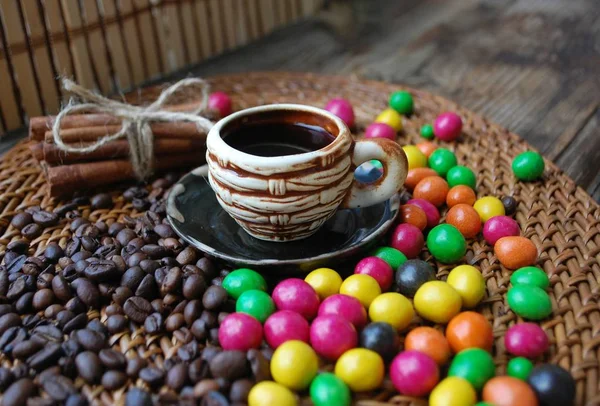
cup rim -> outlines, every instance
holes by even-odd
[[[209,131],[206,142],[207,146],[207,153],[222,155],[229,161],[236,162],[243,161],[250,164],[255,163],[262,168],[277,169],[290,165],[301,164],[314,159],[314,158],[332,154],[338,148],[345,143],[345,138],[350,136],[350,131],[344,121],[329,111],[316,107],[308,105],[288,103],[277,103],[253,107],[238,111],[227,116],[218,121]],[[317,150],[313,151],[290,155],[285,155],[270,157],[248,154],[232,147],[225,142],[221,136],[221,130],[228,124],[243,117],[263,112],[277,110],[291,110],[302,111],[320,115],[325,117],[335,123],[339,131],[338,134],[331,143]]]

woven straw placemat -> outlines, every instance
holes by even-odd
[[[600,207],[590,196],[550,162],[546,162],[546,169],[542,181],[525,183],[517,181],[511,172],[511,161],[519,153],[532,148],[515,134],[448,100],[419,90],[408,89],[414,96],[415,112],[405,123],[405,128],[398,138],[399,144],[414,144],[420,141],[419,129],[423,124],[431,123],[438,114],[445,111],[456,111],[464,120],[464,135],[453,143],[436,142],[454,151],[460,164],[470,167],[477,174],[477,195],[514,196],[518,202],[516,217],[524,235],[534,242],[540,253],[538,263],[550,276],[551,284],[549,291],[553,306],[553,315],[540,323],[550,337],[551,347],[542,361],[558,364],[570,371],[577,383],[577,405],[600,404],[600,308],[597,301],[600,291]],[[333,97],[349,98],[355,109],[359,136],[381,110],[386,108],[389,93],[406,87],[345,77],[334,77],[295,73],[255,73],[217,77],[210,80],[213,89],[226,92],[232,96],[235,110],[267,103],[291,102],[322,106]],[[0,255],[4,254],[7,244],[20,236],[20,232],[9,224],[14,214],[31,206],[39,206],[50,211],[63,203],[47,197],[45,181],[25,143],[21,143],[0,160]],[[494,355],[498,374],[505,374],[509,358],[502,341],[507,328],[521,320],[508,308],[506,297],[511,272],[500,265],[491,248],[481,237],[471,241],[465,262],[480,268],[487,283],[487,296],[477,309],[489,319],[493,326],[495,338]],[[169,335],[147,337],[142,327],[109,339],[115,349],[126,352],[134,348],[149,357],[167,358],[174,355],[179,345],[176,337]],[[82,215],[93,221],[101,220],[109,224],[126,215],[140,215],[119,195],[124,189],[114,190],[115,205],[112,209],[92,210],[88,207],[80,208]],[[46,228],[40,236],[31,242],[31,254],[40,254],[49,242],[58,242],[63,248],[71,234],[68,220],[63,218],[58,225]],[[106,404],[123,402],[124,389],[109,393],[100,386],[83,385],[82,390],[88,397]],[[396,395],[391,391],[385,390],[380,393],[361,397],[360,404],[409,404],[415,400]],[[445,278],[452,266],[438,264],[438,278]],[[103,310],[88,313],[89,318],[105,317]],[[5,366],[11,363],[0,354],[0,360]],[[142,92],[150,97],[155,91]]]

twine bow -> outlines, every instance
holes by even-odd
[[[150,126],[150,122],[169,122],[184,121],[196,123],[198,129],[208,132],[214,123],[199,114],[208,107],[209,85],[203,79],[191,78],[184,79],[172,85],[162,92],[156,101],[147,106],[136,106],[114,100],[109,99],[78,85],[70,79],[64,78],[62,82],[65,90],[80,98],[82,102],[78,103],[71,99],[55,118],[52,128],[52,133],[55,145],[62,151],[76,153],[89,153],[112,141],[122,138],[126,138],[129,144],[131,164],[136,175],[141,181],[152,174],[154,154],[154,136]],[[122,127],[117,133],[104,136],[88,146],[76,146],[64,143],[60,134],[61,120],[70,113],[91,112],[105,113],[122,119]],[[196,91],[203,95],[199,107],[191,111],[183,112],[174,112],[161,110],[173,96],[182,91],[189,93]]]

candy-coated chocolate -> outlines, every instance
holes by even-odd
[[[435,170],[440,176],[445,177],[450,169],[457,165],[457,158],[453,152],[445,148],[438,148],[430,155],[428,161],[429,167]]]
[[[458,353],[451,362],[448,372],[448,376],[456,376],[467,380],[477,391],[481,390],[487,381],[494,377],[495,373],[495,366],[491,354],[484,350],[479,348],[469,348]]]
[[[470,311],[466,311],[458,314],[449,322],[446,328],[446,337],[453,352],[458,353],[463,350],[470,348],[480,348],[490,352],[494,341],[492,326],[482,314]]]
[[[433,143],[434,142],[429,142],[425,141],[427,142],[421,142],[417,144],[416,145],[427,158],[437,149],[440,147],[438,145]]]
[[[306,319],[298,313],[288,310],[282,310],[274,313],[264,322],[264,336],[267,343],[271,347],[275,349],[283,343],[292,340],[298,340],[309,343],[310,326]]]
[[[493,247],[498,240],[503,237],[514,236],[520,236],[520,228],[518,223],[510,217],[503,215],[495,216],[486,221],[483,228],[483,236],[487,243]]]
[[[397,354],[399,346],[399,337],[396,329],[391,324],[384,322],[371,322],[360,332],[359,342],[359,346],[376,352],[386,361],[390,360]]]
[[[289,389],[284,386],[272,381],[262,381],[253,386],[248,395],[248,406],[297,406],[297,398]]]
[[[526,381],[534,367],[532,362],[526,358],[522,357],[515,357],[508,362],[507,367],[507,373],[508,375],[521,380]]]
[[[389,106],[399,113],[406,115],[410,115],[413,111],[413,100],[412,96],[409,92],[405,91],[398,91],[391,94],[389,101]]]
[[[310,328],[310,344],[319,355],[328,360],[336,360],[346,351],[357,346],[358,340],[357,332],[353,324],[341,317],[333,315],[317,316],[313,321]]]
[[[527,151],[518,155],[513,159],[512,166],[513,173],[519,180],[528,181],[532,181],[540,178],[543,174],[545,167],[544,161],[542,157],[539,153],[532,151]]]
[[[432,358],[438,365],[442,366],[446,364],[450,356],[450,347],[448,342],[443,333],[431,327],[425,326],[421,326],[411,330],[405,338],[404,345],[405,350],[412,350],[421,352]]]
[[[478,213],[481,219],[481,221],[485,223],[486,221],[495,216],[501,216],[505,215],[504,206],[501,201],[497,198],[492,196],[486,196],[479,199],[474,203],[473,207]]]
[[[263,324],[269,316],[275,311],[275,306],[272,299],[266,292],[258,290],[247,290],[236,300],[236,312],[245,313],[254,317]]]
[[[549,348],[549,340],[544,330],[538,325],[534,323],[525,322],[511,326],[506,333],[504,339],[505,346],[508,352],[514,355],[530,358],[535,358],[543,354]]]
[[[432,204],[437,207],[441,206],[445,203],[447,194],[449,190],[447,182],[439,176],[430,176],[421,180],[413,190],[413,197],[416,199],[423,199],[430,202]]]
[[[384,260],[375,256],[371,256],[363,259],[356,264],[354,271],[355,274],[363,274],[371,276],[376,280],[380,287],[382,292],[388,291],[393,282],[394,274],[392,267]]]
[[[407,261],[398,268],[395,277],[396,283],[398,287],[398,291],[402,294],[409,297],[413,297],[419,288],[426,282],[436,280],[436,273],[432,266],[425,261],[417,259],[412,259]]]
[[[510,308],[514,313],[525,319],[534,320],[540,320],[549,316],[552,312],[552,305],[549,295],[543,290],[535,286],[521,285],[517,285],[509,289],[507,295],[507,301]]]
[[[402,352],[395,357],[390,366],[390,378],[395,388],[402,394],[409,396],[421,397],[429,393],[439,381],[439,373],[438,366],[435,361],[426,354],[416,351],[407,350]]]
[[[469,382],[463,378],[455,377],[447,377],[436,386],[431,393],[429,399],[429,405],[442,406],[473,406],[477,401],[477,394]]]
[[[481,402],[476,403],[475,406],[496,406],[488,402],[481,401]]]
[[[432,255],[439,261],[443,263],[453,263],[462,259],[466,252],[467,245],[464,237],[457,228],[449,224],[441,224],[431,229],[427,237],[427,246]]]
[[[320,373],[315,377],[310,386],[309,393],[314,406],[328,406],[333,405],[346,406],[350,406],[352,400],[351,393],[347,385],[338,377],[331,373]]]
[[[388,292],[380,295],[375,298],[370,305],[368,314],[371,321],[376,322],[384,322],[388,323],[398,330],[402,330],[408,327],[414,316],[414,311],[412,303],[404,296],[398,293],[392,292]]]
[[[233,350],[246,351],[252,348],[259,348],[261,344],[263,336],[263,329],[261,324],[256,318],[244,313],[232,313],[225,317],[219,326],[218,335],[220,346],[225,350]]]
[[[462,119],[456,113],[450,112],[446,112],[441,114],[435,119],[434,124],[434,133],[436,137],[442,140],[447,141],[452,141],[459,137],[461,133],[462,129]]]
[[[357,298],[343,294],[337,294],[329,297],[322,302],[319,308],[318,314],[319,316],[330,315],[335,315],[344,318],[353,324],[358,331],[363,328],[367,322],[367,313],[364,306],[362,304]]]
[[[465,204],[457,204],[448,211],[446,215],[446,221],[447,223],[456,227],[463,236],[468,239],[476,237],[481,230],[482,226],[479,215],[472,206]]]
[[[384,123],[392,127],[397,133],[403,129],[403,124],[401,115],[398,112],[391,108],[389,108],[384,110],[376,117],[375,122]]]
[[[531,387],[535,393],[539,402],[539,406],[561,406],[574,404],[576,389],[575,381],[569,372],[557,365],[551,364],[544,364],[534,367],[529,376],[527,382]]]
[[[289,310],[294,311],[302,315],[308,320],[312,320],[317,314],[320,302],[318,295],[311,285],[301,279],[293,278],[282,280],[274,289],[272,295],[275,304],[278,310]]]
[[[332,295],[337,294],[342,283],[342,278],[337,272],[329,268],[318,268],[309,273],[304,280],[316,291],[321,301]]]
[[[392,127],[387,124],[383,123],[372,123],[366,128],[365,133],[365,138],[385,138],[394,141],[396,140],[396,131]]]
[[[404,263],[407,259],[405,255],[397,249],[390,247],[380,247],[370,253],[371,256],[376,256],[386,261],[392,268],[394,270]]]
[[[408,171],[407,177],[404,184],[405,188],[409,190],[409,191],[413,191],[417,184],[423,179],[430,176],[437,176],[437,172],[430,168],[423,167],[419,167]]]
[[[406,145],[402,147],[407,157],[409,171],[416,168],[421,168],[427,166],[427,157],[423,154],[419,148],[414,145]]]
[[[529,266],[520,268],[514,272],[511,276],[510,281],[513,286],[520,285],[525,285],[536,286],[544,290],[547,289],[550,283],[548,276],[543,270],[537,267],[533,266]]]
[[[377,388],[382,384],[385,372],[384,362],[381,356],[375,352],[364,348],[355,348],[344,353],[337,361],[335,365],[335,375],[341,379],[349,386],[352,391],[361,392],[373,390]]]
[[[474,191],[470,187],[463,185],[459,185],[451,188],[448,193],[446,199],[446,205],[450,208],[458,204],[466,204],[472,206],[476,200],[476,196]]]
[[[368,308],[372,301],[381,294],[381,289],[377,281],[371,276],[363,274],[354,274],[344,280],[340,288],[340,293],[346,295],[354,297],[359,300],[362,305],[366,308]]]
[[[480,271],[476,268],[470,265],[461,265],[456,267],[448,274],[447,283],[453,287],[459,294],[462,300],[462,306],[465,308],[470,309],[476,306],[484,296],[486,291],[485,281]]]
[[[426,139],[433,139],[434,137],[434,133],[433,126],[429,124],[426,124],[421,127],[420,132],[421,137],[425,138]]]
[[[404,254],[408,258],[414,258],[418,256],[424,245],[424,238],[423,234],[419,228],[411,224],[403,223],[396,226],[391,236],[390,245]]]
[[[411,224],[417,227],[421,230],[425,229],[427,225],[427,217],[424,211],[419,207],[415,205],[406,204],[401,206],[400,211],[400,219],[402,223],[406,223]]]
[[[448,184],[451,188],[455,186],[462,185],[469,186],[472,190],[476,189],[476,179],[475,175],[471,169],[465,166],[458,165],[449,169],[446,175],[446,179]]]
[[[503,196],[501,200],[502,203],[505,209],[505,214],[509,216],[512,216],[516,211],[518,204],[516,200],[511,196]]]
[[[218,111],[220,119],[228,115],[232,113],[232,102],[230,98],[226,93],[222,92],[214,92],[209,95],[208,102],[208,106],[209,110]]]
[[[348,100],[341,98],[334,98],[329,101],[324,109],[332,113],[340,118],[345,122],[348,127],[353,128],[355,121],[355,116],[352,105]]]
[[[538,253],[537,248],[533,242],[525,237],[515,236],[501,237],[494,245],[494,253],[502,265],[509,269],[516,269],[531,265],[535,265],[538,257]]]
[[[482,394],[483,400],[491,403],[496,406],[539,406],[534,391],[523,381],[513,377],[507,376],[499,376],[489,380],[484,387]]]
[[[276,382],[293,390],[303,390],[307,388],[317,373],[319,362],[317,355],[311,347],[303,341],[291,340],[282,344],[274,351],[270,365],[271,375]]]
[[[406,204],[413,204],[418,206],[423,209],[427,217],[428,221],[427,228],[432,228],[439,224],[440,218],[440,214],[438,209],[432,204],[428,201],[423,199],[418,199],[414,198],[407,201]]]
[[[445,282],[441,281],[431,281],[425,283],[419,288],[414,297],[414,306],[418,314],[425,319],[437,323],[446,323],[460,311],[462,301],[460,296],[454,288]]]
[[[222,286],[232,298],[236,299],[244,292],[248,290],[259,290],[266,291],[267,287],[265,279],[257,272],[247,268],[240,268],[231,272],[223,279]]]

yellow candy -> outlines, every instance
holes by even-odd
[[[270,366],[272,378],[278,383],[294,390],[303,390],[307,388],[317,373],[318,367],[318,357],[312,348],[304,342],[297,340],[290,340],[280,345],[273,354]]]
[[[477,396],[475,391],[469,382],[463,378],[455,377],[447,377],[438,384],[432,391],[429,398],[429,404],[433,406],[473,406],[477,401]]]
[[[296,398],[290,390],[280,384],[270,381],[263,381],[253,386],[248,396],[248,406],[296,406],[297,402]]]
[[[447,283],[442,281],[429,281],[422,285],[417,291],[414,297],[414,305],[419,315],[425,319],[438,323],[447,323],[453,317],[460,312],[462,301],[461,297],[455,289]]]
[[[343,280],[338,273],[332,269],[328,268],[318,268],[311,272],[305,277],[305,281],[316,291],[320,299],[323,300],[327,297],[338,293]]]
[[[474,308],[481,300],[485,294],[486,288],[484,279],[480,271],[475,267],[468,265],[461,265],[454,268],[449,274],[447,278],[447,283],[451,286],[458,292],[462,299],[462,305],[466,308]]]
[[[418,168],[427,167],[427,158],[419,148],[413,145],[406,145],[402,147],[407,157],[408,165],[408,169],[409,171],[413,169]]]
[[[407,298],[401,294],[393,292],[389,292],[380,295],[375,298],[369,307],[369,317],[372,322],[384,322],[388,323],[398,330],[402,330],[408,326],[414,317],[414,311],[413,306]]]
[[[359,300],[364,307],[368,308],[374,299],[381,294],[381,289],[377,281],[371,276],[364,274],[354,274],[345,279],[341,286],[340,285],[339,293],[354,297]]]
[[[358,392],[374,390],[382,384],[385,372],[384,363],[380,355],[373,351],[361,348],[356,348],[345,352],[336,363],[334,373],[349,386],[352,391]]]
[[[495,197],[491,196],[486,196],[479,199],[474,203],[473,207],[479,215],[482,222],[486,222],[488,220],[492,217],[496,216],[505,215],[505,210],[501,200]]]
[[[402,118],[400,114],[393,109],[389,108],[384,110],[379,114],[375,120],[375,122],[387,124],[391,127],[397,132],[401,131],[403,127]]]

